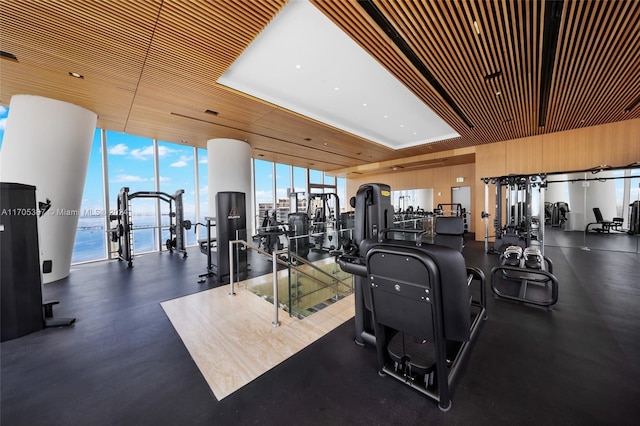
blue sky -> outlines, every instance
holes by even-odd
[[[8,114],[9,109],[1,105],[0,106],[0,148],[1,146],[4,134],[4,131]]]

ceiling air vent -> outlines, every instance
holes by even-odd
[[[17,57],[13,54],[8,52],[2,51],[0,51],[0,57],[3,59],[10,60],[15,62],[19,62],[18,61]]]

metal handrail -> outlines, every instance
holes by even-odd
[[[261,254],[272,258],[273,264],[274,308],[274,320],[271,324],[275,327],[279,326],[278,315],[278,301],[277,278],[277,264],[288,266],[293,266],[297,272],[307,277],[328,288],[333,288],[333,286],[324,282],[314,275],[305,272],[289,262],[284,261],[278,257],[281,254],[288,253],[287,249],[276,251],[269,253],[243,240],[229,240],[229,265],[230,287],[229,296],[235,295],[234,286],[234,271],[233,244],[242,244],[247,248],[252,249]],[[289,255],[304,263],[314,269],[326,275],[333,280],[335,280],[351,289],[349,284],[309,263],[304,259],[290,252]]]

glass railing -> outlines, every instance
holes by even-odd
[[[295,317],[302,319],[332,304],[353,293],[354,283],[352,275],[343,271],[335,261],[335,255],[347,242],[353,240],[353,229],[339,230],[329,226],[322,232],[307,233],[296,236],[294,230],[276,227],[260,229],[253,241],[253,249],[280,265],[276,274],[274,286],[273,275],[251,281],[246,288],[273,304],[275,288],[278,307]],[[433,243],[434,237],[432,216],[394,221],[393,234],[389,238],[415,240],[418,235],[422,235],[422,243]]]
[[[278,251],[272,250],[271,254],[278,264],[285,266],[276,272],[276,286],[273,282],[273,276],[263,280],[257,280],[247,285],[248,289],[267,300],[273,303],[275,286],[278,306],[292,316],[302,319],[324,308],[353,293],[353,278],[351,274],[343,272],[334,260],[334,250],[338,249],[344,239],[352,239],[352,230],[337,230],[330,228],[324,232],[287,237],[284,241],[285,249]],[[261,246],[258,251],[265,255],[269,255]]]
[[[389,238],[404,240],[415,240],[417,235],[422,234],[422,242],[427,243],[433,243],[435,234],[434,229],[434,216],[425,216],[423,217],[412,218],[401,220],[395,220],[393,229],[394,229],[393,235],[389,235]],[[406,230],[406,232],[402,232],[401,230]]]

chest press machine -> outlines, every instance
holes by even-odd
[[[343,270],[355,275],[355,301],[356,343],[363,345],[368,343],[376,346],[379,374],[400,380],[412,388],[437,401],[441,411],[450,410],[452,389],[460,373],[460,367],[469,354],[472,343],[477,339],[486,314],[485,279],[481,269],[466,267],[461,251],[448,247],[422,243],[422,235],[418,234],[415,241],[389,239],[394,233],[392,226],[393,208],[390,202],[390,188],[382,184],[367,184],[360,187],[355,198],[355,218],[354,239],[351,249],[338,257],[337,261]],[[480,284],[475,288],[470,288],[473,282]]]

